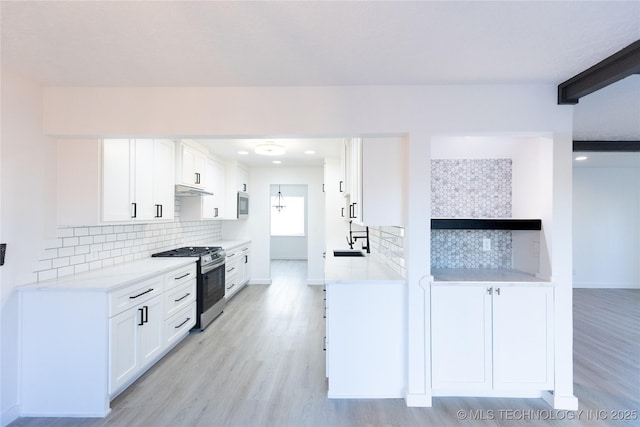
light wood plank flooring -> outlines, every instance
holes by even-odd
[[[306,262],[274,262],[272,271],[273,283],[269,286],[247,286],[230,301],[223,314],[202,333],[192,334],[112,403],[112,413],[104,419],[72,419],[26,418],[16,420],[11,426],[239,426],[449,426],[474,424],[484,426],[555,425],[640,426],[638,418],[624,422],[587,419],[587,411],[640,410],[640,290],[574,290],[574,327],[575,393],[579,399],[583,418],[567,419],[567,412],[554,412],[540,399],[435,398],[432,408],[407,408],[403,399],[371,400],[327,400],[322,340],[324,335],[322,287],[305,285]],[[471,423],[456,416],[459,410],[484,418]],[[533,421],[521,420],[525,412]],[[552,417],[543,422],[539,417]]]

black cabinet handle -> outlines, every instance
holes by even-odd
[[[344,192],[344,191],[343,187],[344,181],[339,181],[339,192]]]
[[[231,272],[231,271],[235,270],[235,267],[233,267],[228,270],[227,271],[227,272]]]
[[[342,207],[341,210],[341,216],[343,219],[345,215],[344,214],[344,207]]]
[[[132,210],[133,208],[132,216],[130,217],[135,218],[137,217],[137,203],[133,202],[135,203],[132,203]]]
[[[225,289],[229,290],[232,289],[235,285],[235,283],[230,286]]]
[[[143,295],[153,291],[154,290],[153,288],[149,288],[148,290],[141,293],[137,295],[128,297],[131,299],[134,299],[139,297]]]
[[[174,280],[179,280],[190,275],[192,273],[187,273],[183,275],[178,277],[174,278]]]
[[[189,317],[184,321],[178,325],[173,328],[178,329],[188,322],[190,319]]]
[[[218,217],[219,214],[217,206],[215,209],[214,207],[214,217]]]
[[[162,211],[162,206],[161,204],[157,204],[155,205],[156,209],[156,213],[155,217],[157,218],[161,218],[163,216]]]
[[[143,308],[138,308],[138,311],[140,315],[140,320],[138,324],[138,326],[142,326],[144,323],[144,312]]]
[[[247,264],[248,262],[248,255],[245,255],[245,259],[244,263]]]
[[[244,184],[243,182],[243,191],[246,192],[247,190],[247,184]]]
[[[149,308],[146,304],[144,307],[144,323],[148,323],[148,308]]]
[[[186,298],[191,294],[189,293],[186,294],[182,297],[178,299],[175,299],[174,302],[178,302]]]
[[[197,173],[196,171],[195,176],[195,184],[199,184],[201,183],[200,180],[200,173]]]

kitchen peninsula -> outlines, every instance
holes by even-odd
[[[404,335],[406,311],[406,280],[374,255],[354,257],[335,257],[328,251],[325,267],[326,367],[329,398],[402,398],[405,388],[406,345]]]

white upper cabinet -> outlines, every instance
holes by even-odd
[[[224,218],[225,187],[225,165],[216,160],[209,158],[206,161],[206,185],[205,190],[214,195],[193,196],[183,197],[181,202],[182,204],[181,218],[188,221],[203,220],[215,220]]]
[[[248,192],[249,191],[248,186],[248,173],[243,167],[239,166],[238,165],[237,172],[237,187],[238,191],[244,192]]]
[[[343,159],[344,169],[344,182],[339,190],[344,190],[345,202],[344,218],[362,225],[381,226],[403,226],[403,211],[405,144],[404,139],[400,137],[394,138],[353,138],[346,140]]]
[[[100,139],[78,140],[58,140],[58,225],[92,225],[104,223],[119,222],[170,220],[174,218],[174,146],[172,141],[147,139]]]
[[[206,187],[206,168],[207,156],[205,152],[194,144],[186,141],[180,141],[176,147],[177,164],[176,177],[176,184],[203,189]]]
[[[237,208],[238,198],[238,192],[249,192],[248,171],[237,162],[229,160],[225,164],[225,168],[226,186],[224,208],[224,219],[238,219],[238,212]]]

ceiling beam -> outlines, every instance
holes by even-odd
[[[640,140],[635,141],[573,141],[573,151],[576,152],[640,152]]]
[[[558,105],[570,104],[572,105],[577,104],[580,98],[627,77],[631,75],[640,73],[640,40],[638,40],[595,65],[564,82],[558,86]]]

